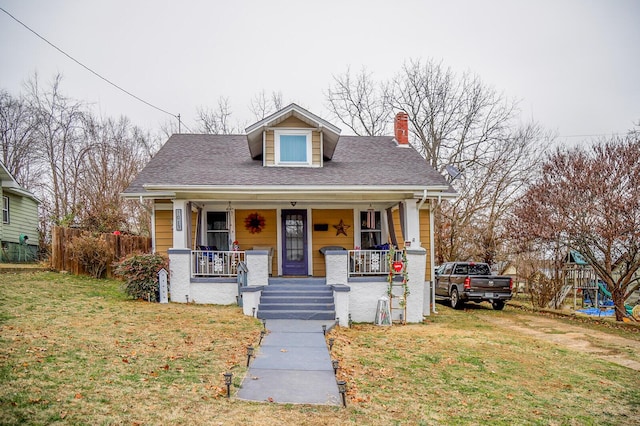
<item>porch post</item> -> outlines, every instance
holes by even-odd
[[[411,248],[416,248],[422,246],[420,238],[420,230],[419,211],[417,207],[417,199],[406,199],[402,202],[404,205],[404,210],[405,236],[404,234],[405,241],[411,241]]]
[[[324,255],[325,257],[326,285],[343,284],[347,284],[348,280],[348,274],[349,262],[348,251],[344,250],[327,250]]]
[[[326,284],[333,288],[334,300],[336,315],[339,320],[340,327],[347,327],[349,323],[350,303],[349,305],[350,292],[350,288],[347,284],[348,280],[349,256],[347,250],[327,250],[324,254],[325,256]]]
[[[189,248],[188,231],[188,223],[191,219],[191,212],[188,208],[188,202],[185,200],[173,200],[173,248],[180,249]]]
[[[269,273],[269,250],[249,250],[245,252],[245,259],[248,271],[247,274],[247,286],[261,286],[268,285]]]
[[[424,297],[425,297],[424,291],[425,281],[424,279],[426,270],[426,257],[427,253],[425,249],[421,247],[415,248],[412,247],[406,251],[407,261],[407,265],[409,294],[407,298],[407,316],[406,321],[410,323],[417,323],[422,322],[423,318]]]
[[[184,249],[168,249],[171,282],[170,280],[170,298],[172,302],[185,303],[189,301],[193,301],[190,290],[191,266],[190,268],[191,256],[191,250],[182,248]]]

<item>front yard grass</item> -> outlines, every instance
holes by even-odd
[[[608,424],[615,425],[636,424],[640,414],[640,386],[638,372],[519,334],[504,332],[481,320],[483,315],[510,315],[510,306],[499,312],[488,309],[457,311],[442,307],[422,324],[387,327],[357,324],[351,329],[338,328],[329,334],[336,339],[332,356],[340,360],[339,376],[348,381],[348,408],[247,402],[225,397],[223,372],[232,371],[236,390],[246,370],[246,346],[258,342],[261,322],[242,315],[238,307],[173,304],[163,305],[125,299],[119,288],[120,282],[49,273],[0,275],[0,424],[195,424],[212,425],[281,424],[337,425],[350,424],[522,424],[561,425]]]

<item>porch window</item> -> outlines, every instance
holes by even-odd
[[[229,250],[229,235],[228,216],[227,212],[207,212],[207,237],[206,235],[207,244],[212,250],[227,251]]]
[[[278,130],[274,132],[275,138],[276,165],[311,165],[311,145],[312,135],[311,131],[299,130]]]
[[[373,248],[382,244],[381,212],[372,210],[368,211],[360,211],[360,224],[361,248],[364,250]]]
[[[3,200],[2,217],[3,223],[7,224],[10,222],[9,207],[9,197],[5,196],[3,196]]]

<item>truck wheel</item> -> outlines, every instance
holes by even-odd
[[[506,303],[502,300],[492,300],[492,306],[494,310],[501,310],[504,308],[505,304]]]
[[[461,309],[463,304],[460,300],[458,290],[454,287],[451,292],[450,299],[451,307],[454,309]]]

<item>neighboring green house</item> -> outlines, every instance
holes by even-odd
[[[40,202],[34,195],[20,186],[4,165],[0,161],[0,178],[1,182],[0,193],[2,200],[2,220],[0,224],[0,241],[1,245],[0,262],[31,262],[37,260],[37,251],[39,243],[38,222],[38,206]]]

